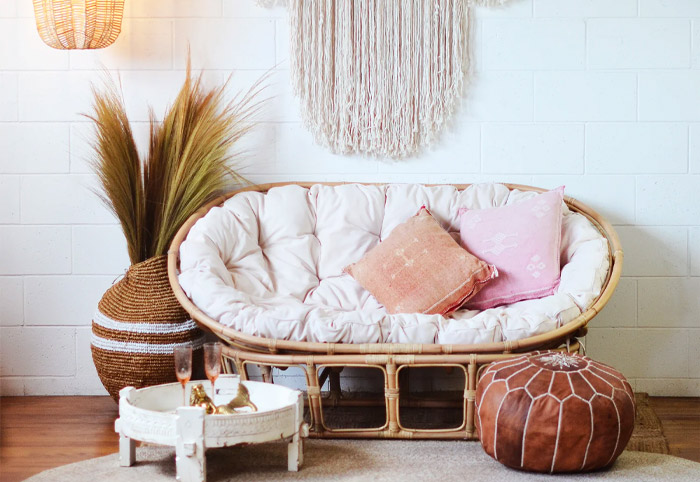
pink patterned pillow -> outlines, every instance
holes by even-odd
[[[560,251],[563,191],[563,187],[543,193],[525,201],[501,207],[479,210],[461,210],[460,235],[463,247],[485,261],[496,266],[499,272],[499,278],[488,285],[467,303],[466,308],[482,310],[523,300],[543,297],[554,293],[560,282]]]
[[[386,239],[367,253],[359,262],[350,265],[343,270],[348,273],[383,304],[389,313],[418,313],[447,315],[458,308],[498,274],[495,268],[483,262],[465,250],[452,238],[432,216],[424,206],[417,214],[404,223],[396,227]]]

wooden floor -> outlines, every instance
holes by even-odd
[[[0,397],[0,482],[19,481],[44,470],[54,467],[116,452],[118,448],[118,438],[113,429],[114,421],[118,414],[117,406],[109,397]],[[673,455],[700,462],[700,398],[652,398],[652,404],[662,422]]]

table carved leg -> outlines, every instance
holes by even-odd
[[[303,396],[300,391],[297,395],[297,400],[295,418],[295,425],[297,429],[288,445],[288,471],[298,471],[303,463],[303,438],[308,437],[309,433],[309,429],[308,424],[305,423],[303,417]]]
[[[303,441],[299,432],[297,432],[292,438],[292,439],[288,445],[288,471],[297,472],[303,463]]]
[[[122,434],[120,434],[119,451],[119,456],[120,466],[125,467],[132,466],[135,462],[136,456],[135,452],[136,446],[136,442],[129,437]]]
[[[177,423],[176,466],[177,480],[181,482],[204,482],[206,479],[206,462],[204,440],[204,422],[205,410],[200,407],[180,407],[177,411],[178,416]]]
[[[120,466],[125,467],[132,466],[136,460],[136,441],[126,435],[122,429],[120,419],[115,420],[115,430],[119,435],[120,439],[119,444],[119,458]],[[134,389],[133,387],[125,387],[120,392],[120,412],[122,409],[122,405],[126,404],[126,400],[129,395]]]

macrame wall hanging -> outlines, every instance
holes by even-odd
[[[468,48],[469,6],[473,4],[499,4],[506,0],[287,0],[257,0],[262,5],[287,4],[290,12],[291,51],[291,75],[295,93],[300,99],[303,120],[318,142],[337,153],[357,153],[396,158],[404,157],[431,143],[454,110],[460,98],[469,63]]]

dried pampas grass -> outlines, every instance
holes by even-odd
[[[196,210],[212,200],[227,188],[231,180],[240,183],[246,182],[233,168],[241,155],[231,150],[253,126],[253,118],[260,109],[262,102],[257,100],[263,79],[257,82],[246,92],[226,101],[227,84],[209,90],[203,86],[201,74],[193,79],[188,61],[185,81],[173,104],[168,110],[162,122],[157,121],[152,111],[150,117],[150,139],[148,152],[144,160],[140,158],[126,112],[120,87],[110,77],[106,80],[104,90],[93,89],[93,112],[87,115],[95,124],[94,155],[91,161],[103,189],[97,194],[120,221],[126,239],[131,263],[135,264],[154,256],[165,254],[177,230]]]

